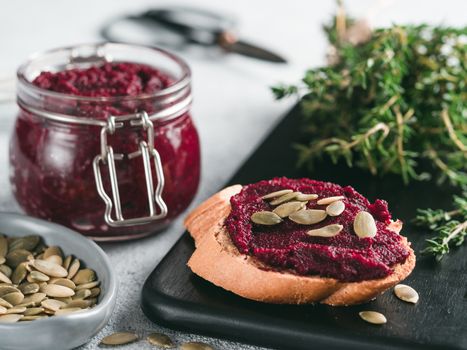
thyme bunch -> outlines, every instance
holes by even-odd
[[[272,90],[277,99],[293,95],[300,97],[305,130],[309,136],[310,143],[296,145],[300,164],[312,168],[318,158],[329,157],[335,162],[343,158],[349,167],[356,166],[367,170],[376,176],[391,173],[399,174],[405,183],[433,178],[461,187],[467,185],[467,27],[458,28],[423,25],[394,26],[370,31],[365,22],[346,17],[341,7],[331,23],[324,28],[331,46],[328,66],[308,70],[300,84],[274,86]],[[449,243],[460,244],[465,236],[465,211],[460,221],[438,221],[433,219],[438,214],[445,219],[452,216],[442,211],[423,211],[419,213],[419,222],[423,217],[439,235],[428,242],[427,252],[440,256],[448,252]],[[457,224],[461,224],[461,229],[457,231]]]

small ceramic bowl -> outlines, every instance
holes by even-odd
[[[61,350],[75,348],[85,343],[107,324],[114,307],[117,293],[117,285],[116,278],[108,258],[102,249],[92,241],[69,229],[62,226],[26,216],[15,214],[0,213],[0,232],[9,236],[23,236],[31,234],[41,235],[47,245],[60,245],[65,255],[72,254],[84,262],[86,266],[95,270],[101,283],[101,292],[98,303],[91,309],[77,313],[53,317],[31,321],[19,322],[11,324],[0,323],[0,348],[4,350],[15,349],[25,349],[32,350],[36,349]]]

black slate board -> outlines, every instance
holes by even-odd
[[[351,307],[332,307],[321,305],[293,306],[287,305],[268,305],[243,299],[211,284],[191,273],[185,265],[194,248],[193,240],[185,233],[148,278],[142,291],[142,307],[145,314],[156,323],[167,327],[281,349],[420,349],[467,349],[467,247],[456,249],[440,263],[436,263],[432,258],[419,256],[416,268],[406,282],[420,292],[420,302],[415,305],[404,303],[388,292],[368,304]],[[439,187],[432,183],[415,183],[405,187],[396,176],[385,177],[384,181],[374,178],[359,170],[325,163],[320,164],[312,174],[296,168],[296,156],[290,144],[297,140],[300,133],[299,111],[296,107],[283,119],[229,182],[245,184],[276,176],[307,177],[334,182],[344,185],[351,185],[371,200],[382,197],[388,201],[394,217],[405,221],[404,233],[412,243],[416,253],[422,249],[426,235],[410,225],[409,219],[413,217],[417,207],[436,207],[449,205],[450,189]],[[376,326],[365,323],[358,316],[358,312],[364,310],[376,310],[384,313],[389,321],[386,325]]]

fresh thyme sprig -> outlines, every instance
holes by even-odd
[[[271,88],[277,99],[293,95],[300,96],[305,128],[311,142],[297,145],[300,164],[312,167],[317,159],[328,156],[335,162],[343,158],[349,166],[357,166],[379,175],[390,173],[400,174],[405,183],[415,180],[436,179],[440,182],[449,181],[452,185],[461,187],[467,185],[467,28],[435,27],[427,25],[409,26],[398,26],[370,31],[365,22],[346,17],[341,7],[330,25],[324,27],[331,46],[328,66],[308,70],[299,85],[281,85]],[[439,236],[430,241],[427,251],[439,256],[447,252],[450,243],[460,244],[465,234],[465,221],[467,216],[465,212],[454,221],[433,221],[433,228]],[[452,213],[440,211],[423,211],[426,220],[433,220],[436,215],[451,219]]]

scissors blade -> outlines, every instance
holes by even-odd
[[[276,63],[288,63],[284,58],[273,52],[268,50],[246,42],[241,40],[238,40],[231,43],[225,43],[221,45],[226,51],[239,54],[250,57],[254,58],[268,61]]]

